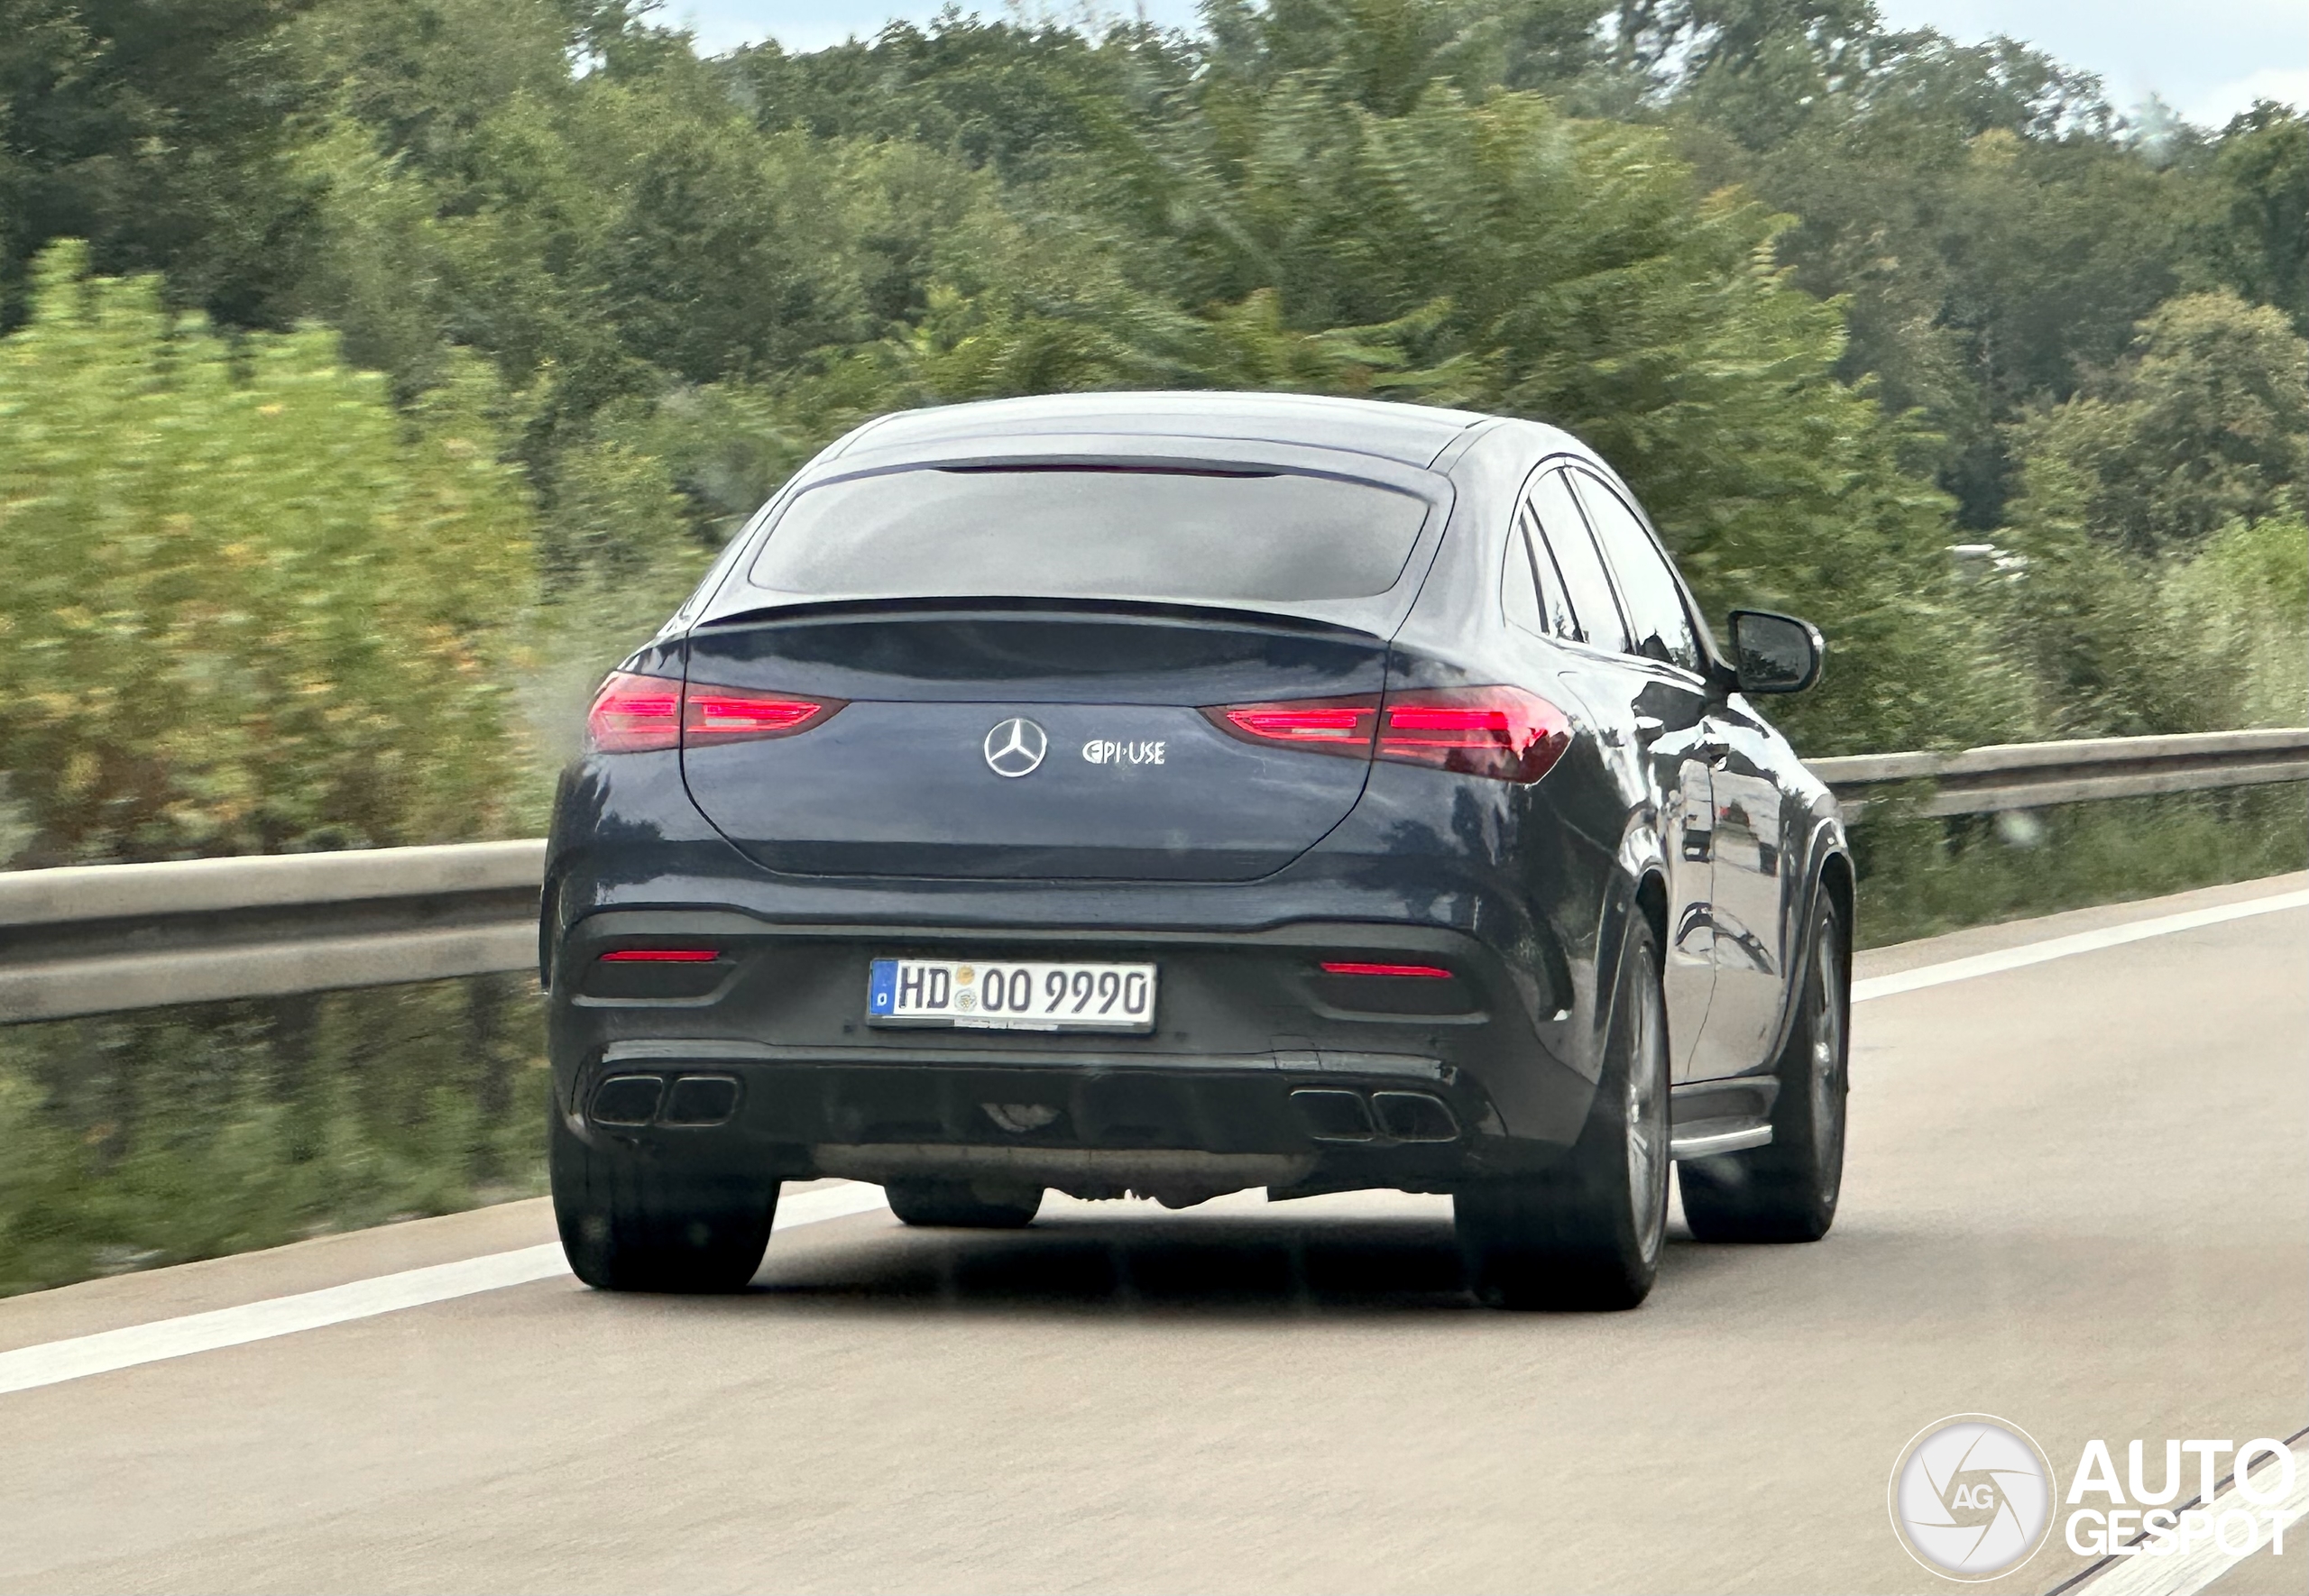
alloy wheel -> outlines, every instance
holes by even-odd
[[[1844,1124],[1845,1095],[1842,1062],[1844,1055],[1843,952],[1832,917],[1821,922],[1816,957],[1817,979],[1810,1028],[1811,1038],[1809,1081],[1815,1150],[1822,1197],[1833,1203],[1840,1186]]]
[[[1663,1096],[1665,1039],[1658,1021],[1656,989],[1647,968],[1628,1019],[1631,1025],[1624,1121],[1625,1128],[1627,1169],[1633,1233],[1646,1261],[1656,1256],[1664,1236],[1665,1204],[1664,1168],[1668,1138]]]

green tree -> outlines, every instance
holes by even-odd
[[[2014,515],[2020,525],[2074,525],[2144,555],[2190,546],[2232,521],[2252,522],[2299,504],[2309,442],[2309,347],[2276,308],[2250,306],[2229,293],[2176,298],[2141,324],[2134,350],[2067,403],[2041,410],[2019,428],[2026,490]]]
[[[2301,518],[2309,352],[2281,313],[2222,293],[2176,298],[2142,324],[2134,351],[2065,404],[2043,408],[2015,429],[2022,486],[2010,526],[1997,536],[2026,562],[1992,592],[2008,653],[2039,693],[2043,723],[2060,735],[2133,735],[2298,721],[2304,711],[2302,619],[2309,600],[2309,539]]]
[[[99,271],[167,272],[170,298],[235,324],[281,326],[290,317],[316,243],[314,195],[294,163],[295,115],[311,90],[286,41],[282,24],[313,0],[16,0],[0,17],[0,325],[12,325],[31,259],[52,238],[87,239]]]
[[[2292,317],[2295,329],[2309,336],[2309,122],[2295,111],[2266,100],[2232,120],[2223,132],[2211,161],[2210,190],[2198,237],[2215,275],[2249,300],[2279,307]]]

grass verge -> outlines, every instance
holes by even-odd
[[[2281,874],[2309,867],[2309,796],[2300,784],[2078,803],[1997,816],[1959,816],[1937,821],[1873,807],[1851,828],[1858,885],[1860,946],[1883,946],[1954,930]]]
[[[281,1243],[536,1193],[543,1188],[544,1059],[540,1003],[528,977],[493,977],[293,999],[206,1004],[136,1014],[0,1028],[0,1296]]]

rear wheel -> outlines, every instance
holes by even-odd
[[[761,1262],[775,1212],[778,1183],[746,1173],[675,1164],[650,1151],[593,1147],[575,1135],[557,1110],[551,1117],[550,1177],[557,1225],[572,1270],[588,1285],[603,1289],[699,1293],[735,1291],[747,1285]]]
[[[915,1226],[1000,1229],[1023,1228],[1035,1217],[1044,1192],[1038,1187],[939,1179],[907,1179],[885,1183],[885,1195],[889,1208],[905,1224]]]
[[[1625,1309],[1640,1305],[1654,1283],[1664,1234],[1669,1134],[1666,1019],[1657,948],[1650,926],[1639,921],[1630,935],[1605,1048],[1605,1067],[1586,1127],[1561,1163],[1540,1175],[1492,1181],[1455,1196],[1455,1221],[1473,1287],[1486,1302],[1511,1308]]]
[[[1815,1242],[1826,1234],[1836,1213],[1843,1169],[1848,1086],[1846,936],[1840,912],[1824,890],[1813,919],[1798,1014],[1778,1064],[1779,1089],[1772,1115],[1773,1141],[1760,1149],[1679,1163],[1679,1179],[1685,1215],[1695,1238],[1708,1242]]]

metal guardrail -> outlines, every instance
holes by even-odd
[[[222,999],[263,997],[523,970],[532,967],[545,842],[535,840],[0,872],[0,1024],[60,1019]],[[1877,793],[1929,782],[1924,815],[1982,813],[2074,802],[2309,779],[2309,728],[1992,747],[1950,754],[1909,753],[1810,760],[1853,814]]]
[[[1991,746],[1949,754],[1917,752],[1813,759],[1806,763],[1837,793],[1849,818],[1866,803],[1872,790],[1928,781],[1933,790],[1919,810],[1927,816],[1987,813],[2077,802],[2309,779],[2309,728],[2228,732]]]
[[[72,1017],[228,998],[273,996],[532,968],[545,841],[529,840],[0,872],[0,1023]]]

